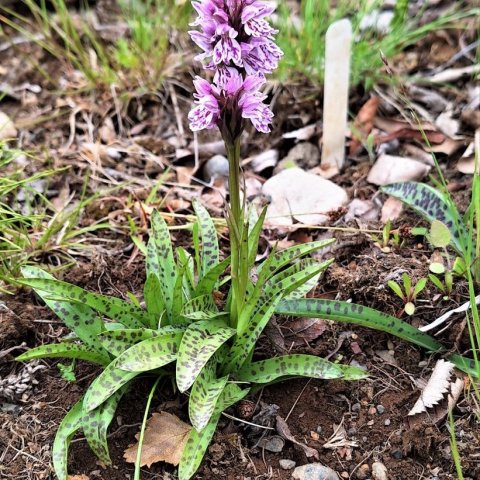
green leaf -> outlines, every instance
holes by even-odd
[[[391,280],[387,282],[387,284],[392,291],[403,300],[405,300],[405,296],[400,285],[395,281],[393,280]]]
[[[427,278],[422,278],[418,280],[414,288],[413,295],[414,300],[424,289],[426,285],[427,281]]]
[[[177,265],[185,265],[185,270],[183,278],[183,287],[187,293],[188,291],[187,297],[190,298],[194,295],[193,293],[195,289],[195,272],[194,261],[192,255],[186,251],[183,247],[178,247],[176,250],[177,261]]]
[[[405,293],[408,299],[411,295],[412,294],[411,287],[411,280],[408,274],[406,272],[402,274],[402,279]]]
[[[454,205],[448,201],[447,197],[435,189],[423,183],[411,182],[405,182],[403,183],[396,183],[382,187],[382,191],[402,201],[412,208],[418,213],[431,222],[434,220],[444,223],[451,233],[451,241],[454,248],[460,253],[462,252],[462,245],[468,245],[468,237],[459,214]]]
[[[254,224],[253,228],[250,231],[248,237],[248,265],[250,269],[253,266],[258,252],[258,247],[259,241],[267,211],[267,205],[262,210],[260,215]],[[251,218],[253,212],[257,212],[252,208],[250,216]],[[253,220],[249,219],[249,224],[253,224]]]
[[[109,353],[115,357],[117,357],[134,345],[142,341],[162,334],[162,332],[171,333],[171,328],[169,325],[158,330],[141,328],[139,329],[119,329],[103,332],[99,337],[100,342]]]
[[[192,385],[202,369],[214,353],[230,338],[235,334],[235,330],[229,327],[224,323],[217,320],[201,320],[190,325],[185,332],[182,339],[178,353],[176,368],[176,378],[178,387],[181,392],[185,391]]]
[[[194,209],[198,220],[199,229],[202,241],[201,256],[201,278],[205,275],[215,266],[219,263],[219,250],[217,233],[213,222],[208,212],[198,200],[194,199],[192,203]]]
[[[138,375],[138,372],[125,371],[117,368],[116,363],[118,359],[116,359],[110,363],[92,383],[86,392],[83,403],[84,412],[88,412],[94,410],[121,388]]]
[[[116,367],[122,370],[133,372],[142,372],[159,368],[175,360],[177,356],[177,352],[183,335],[183,330],[177,332],[164,334],[150,338],[134,345],[124,352],[116,360]]]
[[[441,292],[445,293],[445,288],[440,279],[436,276],[432,274],[429,274],[428,276],[430,280]]]
[[[480,363],[478,363],[474,360],[469,358],[463,357],[457,354],[454,354],[450,356],[449,355],[448,360],[453,363],[457,368],[471,376],[476,378],[480,378]]]
[[[33,348],[17,357],[16,358],[17,361],[26,361],[34,359],[47,358],[67,358],[83,360],[102,365],[107,365],[109,361],[105,359],[105,356],[100,354],[96,351],[85,345],[72,343],[59,343],[55,344],[48,344]]]
[[[414,314],[415,312],[416,307],[415,307],[414,303],[410,302],[407,302],[405,305],[404,310],[406,314],[410,316]]]
[[[259,274],[267,264],[270,272],[268,276],[271,276],[285,266],[291,263],[297,259],[305,256],[315,251],[330,245],[334,243],[336,239],[332,238],[293,246],[284,250],[274,253],[274,259],[269,263],[267,258],[259,267],[258,270]]]
[[[58,299],[85,305],[130,328],[137,328],[142,327],[142,320],[147,321],[145,314],[142,310],[118,298],[95,294],[76,286],[62,281],[39,278],[30,278],[18,280],[18,282],[31,287],[37,291],[47,292],[54,295],[56,301]]]
[[[48,298],[48,293],[38,290],[37,294],[44,300],[46,304],[65,324],[71,330],[75,333],[78,338],[105,358],[105,362],[109,362],[109,357],[98,340],[97,336],[104,328],[104,322],[94,310],[86,305],[52,300]],[[22,273],[25,278],[42,278],[55,281],[54,277],[37,267],[26,266],[22,268]]]
[[[193,476],[199,467],[206,451],[214,434],[221,415],[221,411],[216,411],[211,417],[207,425],[200,431],[197,431],[194,427],[190,433],[188,439],[183,451],[178,470],[178,476],[179,480],[190,480]]]
[[[183,307],[185,295],[183,288],[184,280],[186,271],[188,267],[188,263],[178,266],[175,280],[175,284],[173,292],[172,304],[171,313],[171,323],[179,323],[183,320],[179,317],[181,311]]]
[[[147,311],[152,317],[152,321],[149,326],[152,328],[158,328],[158,324],[163,312],[165,311],[165,304],[159,279],[155,273],[150,272],[147,277],[144,287],[144,297]]]
[[[107,435],[107,430],[112,420],[117,408],[119,402],[121,398],[126,391],[126,387],[124,386],[107,399],[104,403],[91,412],[84,412],[82,423],[83,432],[90,447],[100,461],[108,465],[111,463],[108,446]]]
[[[352,303],[331,300],[317,299],[301,299],[297,300],[282,300],[274,311],[279,314],[295,316],[303,316],[313,318],[321,318],[350,323],[386,332],[422,347],[430,351],[443,351],[443,346],[437,340],[407,323],[396,318],[373,309]]]
[[[224,260],[215,266],[202,277],[198,283],[194,293],[195,297],[204,295],[209,294],[217,287],[218,281],[221,275],[225,272],[226,268],[230,265],[231,257],[229,257]]]
[[[236,374],[237,380],[255,383],[269,383],[285,377],[300,376],[323,379],[342,378],[343,372],[340,366],[321,358],[310,355],[296,354],[292,355],[286,355],[256,362],[250,363],[242,367]]]
[[[430,230],[429,239],[432,245],[437,248],[443,248],[447,247],[450,243],[451,239],[451,234],[449,228],[442,222],[438,220],[433,220],[431,224]]]
[[[445,272],[445,268],[443,264],[438,262],[434,262],[429,265],[429,269],[432,273],[437,274],[442,274]]]
[[[217,359],[213,356],[203,368],[195,381],[192,387],[189,399],[189,416],[191,423],[196,430],[200,431],[205,428],[213,414],[218,399],[227,384],[228,376],[220,378],[216,378]]]
[[[174,260],[170,236],[167,225],[159,212],[155,210],[152,214],[151,219],[151,235],[147,245],[146,267],[147,279],[151,272],[156,274],[159,280],[162,290],[163,298],[170,318],[176,274],[176,266]]]
[[[206,320],[214,318],[225,315],[225,312],[219,312],[211,294],[206,294],[192,299],[186,303],[181,313],[185,317],[194,320]]]
[[[178,473],[179,480],[187,480],[191,479],[199,467],[212,438],[221,415],[222,411],[226,409],[243,398],[248,394],[249,389],[240,389],[236,384],[227,384],[218,400],[216,408],[207,425],[200,432],[193,428],[190,433],[180,461]]]
[[[83,398],[81,399],[70,409],[61,422],[56,434],[52,449],[52,461],[55,473],[58,479],[59,480],[68,480],[68,452],[71,441],[76,432],[81,429],[83,416],[82,405]]]

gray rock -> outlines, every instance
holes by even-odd
[[[296,145],[288,152],[287,156],[282,159],[275,168],[274,173],[277,173],[288,168],[297,167],[308,169],[318,166],[320,159],[320,153],[318,147],[309,142],[301,142]]]
[[[203,169],[204,178],[207,183],[219,177],[228,178],[229,170],[229,163],[227,158],[222,155],[215,155],[206,162]]]
[[[281,459],[279,462],[280,467],[284,470],[288,470],[292,469],[296,466],[296,462],[292,460],[288,459]]]
[[[383,414],[385,411],[385,407],[382,405],[377,405],[376,409],[379,414]]]
[[[292,479],[299,480],[340,480],[336,472],[330,468],[323,465],[319,463],[311,463],[295,468],[292,474]]]
[[[285,444],[285,440],[281,437],[277,435],[275,435],[270,437],[262,439],[258,444],[259,447],[263,448],[268,451],[272,452],[277,453],[281,452],[283,449]]]
[[[379,462],[374,462],[372,465],[372,476],[374,480],[388,480],[388,472],[386,467],[383,463]]]

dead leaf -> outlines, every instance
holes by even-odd
[[[424,142],[424,134],[430,144],[441,144],[447,137],[443,133],[436,131],[432,130],[428,130],[420,131],[420,129],[406,128],[402,128],[402,129],[394,131],[386,135],[377,136],[374,140],[375,145],[380,145],[380,144],[389,142],[396,139],[414,139],[419,141]]]
[[[372,130],[374,123],[374,119],[376,115],[380,100],[378,96],[372,96],[360,109],[353,123],[352,129],[352,140],[349,149],[349,155],[352,156],[357,153],[361,145],[361,143],[365,141]]]
[[[308,458],[312,457],[317,460],[319,460],[319,452],[315,449],[296,440],[294,436],[292,435],[286,422],[283,418],[277,415],[276,418],[276,429],[280,436],[286,440],[288,440],[302,448]]]
[[[276,149],[270,149],[265,151],[246,159],[242,162],[242,166],[250,163],[253,171],[258,173],[268,168],[272,168],[276,166],[278,162],[279,156],[279,151]]]
[[[78,475],[68,475],[67,479],[70,480],[90,480],[90,477],[84,474],[80,474]]]
[[[293,345],[304,345],[304,344],[314,340],[323,334],[327,327],[327,321],[320,319],[302,317],[289,322],[286,326],[291,332],[285,336],[289,341],[293,341]]]
[[[440,359],[437,362],[433,371],[418,400],[408,414],[410,416],[425,412],[429,408],[431,408],[445,398],[445,394],[450,390],[450,378],[454,367],[453,363]]]
[[[304,140],[308,140],[316,134],[318,130],[317,128],[317,124],[312,124],[299,129],[294,131],[288,132],[282,135],[283,138],[288,139]]]
[[[475,133],[475,140],[467,148],[459,160],[457,164],[457,168],[461,173],[468,174],[474,174],[476,161],[475,156],[480,154],[480,128],[478,128]],[[477,161],[477,170],[479,167]]]
[[[0,111],[0,140],[4,140],[16,137],[18,132],[13,122],[4,112]]]
[[[149,467],[154,463],[162,461],[175,465],[178,465],[185,445],[192,427],[179,419],[178,417],[167,412],[161,412],[159,413],[153,413],[152,417],[147,421],[147,427],[145,432],[141,455],[141,466],[145,466]],[[124,456],[127,462],[135,463],[137,454],[138,443],[125,449]],[[139,434],[135,435],[138,441]]]
[[[383,225],[389,221],[393,221],[397,219],[401,214],[403,210],[404,205],[402,201],[393,197],[389,197],[385,202],[382,208],[381,213],[381,221]]]

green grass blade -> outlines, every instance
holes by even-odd
[[[202,277],[208,273],[211,269],[219,263],[219,251],[218,238],[214,223],[208,212],[199,201],[194,200],[192,204],[197,217],[202,242],[201,253],[201,271],[199,272]]]
[[[178,353],[176,368],[176,378],[178,387],[181,392],[185,391],[192,385],[202,369],[214,353],[230,338],[235,334],[235,330],[229,327],[223,322],[216,320],[202,320],[190,325],[183,336]]]
[[[19,283],[32,287],[36,291],[41,291],[46,292],[54,296],[56,301],[59,299],[86,305],[95,310],[124,325],[129,328],[139,328],[143,326],[141,319],[148,321],[144,311],[118,298],[95,294],[76,286],[62,281],[38,278],[18,279]]]
[[[109,357],[96,336],[104,330],[104,322],[94,310],[86,305],[52,300],[48,298],[48,293],[41,291],[37,291],[37,294],[44,300],[46,304],[77,336],[85,344],[104,356],[106,362],[109,362]],[[22,273],[25,278],[42,278],[55,281],[54,277],[37,267],[26,266],[22,269]]]
[[[120,369],[132,372],[142,372],[159,368],[175,360],[177,356],[177,352],[183,335],[183,331],[169,333],[151,338],[143,341],[131,347],[119,356],[116,360],[116,366]]]
[[[437,340],[407,323],[396,318],[373,309],[352,303],[331,300],[317,299],[299,299],[297,300],[284,300],[279,303],[275,310],[276,313],[286,315],[328,319],[337,321],[350,323],[386,332],[424,348],[430,351],[440,351],[444,348]]]
[[[81,399],[73,406],[65,416],[60,424],[56,434],[52,449],[52,461],[55,473],[58,479],[59,480],[68,480],[68,475],[67,465],[68,463],[68,452],[71,441],[77,431],[82,428],[82,417],[83,419],[82,403],[83,399]]]
[[[107,365],[109,361],[105,359],[105,356],[100,354],[86,345],[70,343],[58,343],[56,344],[44,345],[31,349],[17,357],[16,358],[17,361],[26,361],[34,359],[49,358],[66,358],[83,360],[102,365]]]
[[[405,182],[401,183],[395,183],[382,187],[383,192],[396,198],[405,203],[429,221],[438,220],[447,226],[451,233],[451,242],[456,251],[461,254],[463,250],[463,245],[467,245],[468,241],[468,235],[463,227],[462,219],[452,202],[449,202],[445,195],[428,185],[422,183],[412,182]]]
[[[248,236],[248,251],[249,249],[248,258],[248,265],[250,269],[253,266],[258,252],[258,247],[259,241],[267,211],[267,206],[265,206],[262,211],[260,215],[256,221]]]
[[[211,358],[200,372],[192,387],[189,399],[189,418],[194,428],[198,431],[203,430],[209,422],[213,414],[219,397],[227,384],[228,376],[217,378],[216,376],[217,358]]]
[[[102,463],[110,465],[111,461],[109,453],[107,438],[107,430],[113,418],[120,400],[123,395],[128,389],[124,386],[107,399],[104,403],[91,412],[84,414],[82,421],[82,426],[84,434],[89,445],[92,450]]]

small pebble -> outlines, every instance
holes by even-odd
[[[403,455],[401,451],[399,450],[395,450],[397,451],[392,452],[392,456],[396,459],[398,460],[402,459]]]
[[[289,470],[295,468],[296,464],[296,462],[292,460],[288,459],[281,459],[279,462],[280,467],[284,470]]]
[[[355,412],[360,411],[361,408],[360,403],[357,403],[353,404],[351,408],[352,412]]]
[[[369,420],[371,421],[367,422],[368,427],[369,426],[373,426],[374,424],[374,420]]]
[[[343,471],[341,474],[341,477],[347,479],[349,478],[349,473],[347,471]]]
[[[358,469],[356,473],[356,478],[359,480],[365,480],[369,477],[370,469],[369,465],[367,464],[362,464]]]
[[[229,163],[227,158],[221,155],[215,155],[206,162],[203,171],[205,181],[209,182],[216,178],[228,178],[229,170]]]
[[[372,476],[374,480],[388,480],[388,471],[386,467],[383,463],[379,462],[374,462],[372,465]]]
[[[377,409],[374,407],[370,407],[368,411],[368,414],[372,416],[376,414],[377,413]]]
[[[391,424],[391,420],[390,419],[386,419],[384,423],[385,426],[389,426]]]
[[[322,433],[322,428],[321,426],[317,426],[316,431],[319,435],[320,434]]]
[[[355,436],[357,432],[356,428],[352,427],[353,428],[348,429],[347,433],[349,437]]]
[[[310,434],[311,438],[316,441],[320,440],[319,439],[319,434],[317,432],[311,431]]]
[[[323,465],[319,463],[312,463],[296,467],[292,474],[292,478],[296,480],[339,480],[339,478],[335,471],[330,468]]]
[[[378,405],[376,408],[378,413],[381,414],[383,414],[385,411],[385,407],[382,405]]]
[[[285,442],[283,438],[277,435],[275,435],[270,437],[262,439],[258,444],[261,448],[265,448],[265,450],[272,452],[277,453],[281,452],[284,448]]]

